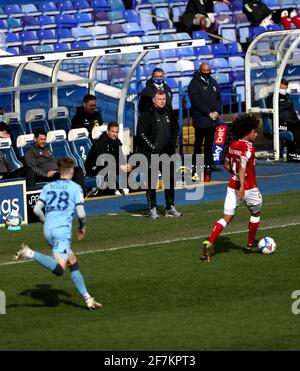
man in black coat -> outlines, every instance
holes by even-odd
[[[202,145],[204,139],[204,159],[205,165],[210,165],[214,171],[215,169],[212,157],[212,149],[215,132],[216,124],[221,111],[221,99],[220,90],[216,80],[211,77],[211,69],[208,63],[202,63],[198,71],[195,72],[191,81],[188,87],[188,93],[191,104],[193,123],[195,130],[194,155],[194,166],[196,163],[196,154],[202,153]]]
[[[99,126],[103,124],[103,121],[100,112],[96,111],[96,96],[89,94],[84,97],[82,106],[78,107],[75,115],[72,119],[72,129],[79,128],[86,128],[89,133],[90,138],[91,136],[92,130],[94,126]]]
[[[86,172],[88,176],[95,176],[106,166],[97,166],[97,160],[100,155],[105,154],[109,154],[113,156],[115,161],[115,166],[116,174],[112,174],[116,183],[116,188],[120,193],[124,195],[123,191],[119,184],[119,170],[125,173],[131,172],[132,168],[126,161],[126,159],[122,151],[122,143],[118,137],[119,131],[119,124],[115,122],[109,122],[107,128],[107,129],[93,144],[87,156],[85,163]]]
[[[164,78],[164,73],[163,69],[159,68],[155,68],[152,73],[151,79],[146,82],[146,87],[142,90],[138,108],[139,113],[146,111],[149,107],[153,105],[153,101],[152,100],[154,96],[157,91],[161,91],[166,94],[167,104],[172,108],[172,101],[173,95],[171,90],[169,86],[165,83]]]
[[[183,26],[183,30],[187,32],[191,32],[195,29],[201,30],[199,29],[201,28],[205,29],[209,28],[212,22],[207,13],[213,13],[213,0],[189,0],[184,13],[181,18],[182,26]]]
[[[294,139],[294,143],[287,143],[289,153],[290,152],[300,152],[300,120],[296,111],[294,105],[287,92],[288,88],[288,81],[282,78],[279,93],[279,130],[280,132],[284,131],[288,131],[292,132]],[[266,103],[267,107],[273,107],[273,93],[266,98]]]
[[[153,103],[149,108],[140,115],[137,126],[137,151],[147,157],[149,166],[148,179],[148,188],[146,193],[150,219],[155,219],[159,218],[156,208],[156,188],[151,188],[151,183],[155,185],[158,179],[158,174],[152,174],[154,176],[151,178],[151,167],[155,165],[153,162],[152,154],[160,155],[165,154],[171,156],[176,153],[176,148],[179,142],[179,126],[177,120],[171,107],[166,104],[167,100],[165,92],[157,91],[152,99]],[[175,209],[174,170],[174,162],[170,163],[170,179],[164,183],[169,184],[169,188],[165,188],[165,197],[166,205],[165,216],[178,217],[182,215]],[[165,172],[160,168],[161,174]]]

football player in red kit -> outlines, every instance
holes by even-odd
[[[257,246],[258,242],[255,238],[260,220],[260,213],[262,205],[262,197],[256,183],[255,168],[255,152],[252,144],[256,139],[258,134],[257,132],[259,120],[252,115],[248,114],[244,114],[234,120],[232,124],[233,133],[236,139],[232,142],[226,154],[225,159],[224,167],[232,174],[228,184],[224,207],[223,217],[216,222],[208,240],[203,242],[203,257],[202,259],[209,262],[211,258],[211,251],[214,245],[216,239],[223,230],[230,222],[233,218],[236,210],[242,201],[245,202],[251,214],[249,224],[249,229],[247,250]]]

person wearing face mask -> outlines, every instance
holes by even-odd
[[[280,84],[279,95],[279,131],[288,131],[292,132],[294,139],[294,143],[287,143],[288,151],[290,153],[300,153],[300,120],[297,112],[292,101],[289,96],[288,91],[288,80],[282,79]],[[266,98],[266,103],[267,107],[273,107],[273,93]]]
[[[159,68],[155,68],[152,73],[151,77],[146,83],[146,87],[142,90],[140,100],[138,106],[138,110],[140,114],[148,109],[153,104],[152,100],[154,96],[157,91],[161,91],[165,93],[167,101],[167,105],[172,108],[172,101],[173,95],[171,90],[169,86],[165,83],[164,78],[164,73],[163,69]]]
[[[191,102],[191,108],[193,123],[195,130],[194,155],[194,164],[195,166],[196,154],[202,154],[202,146],[204,140],[204,161],[206,166],[209,165],[213,171],[217,168],[213,165],[212,150],[214,137],[219,115],[221,112],[221,99],[220,90],[216,80],[211,77],[211,69],[209,63],[202,63],[198,71],[195,72],[191,81],[188,87],[188,95]]]

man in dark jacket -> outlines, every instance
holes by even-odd
[[[196,154],[201,154],[202,145],[204,140],[204,156],[205,165],[209,165],[212,166],[212,170],[214,170],[212,155],[212,149],[215,132],[216,123],[221,112],[221,99],[220,90],[216,80],[211,77],[211,69],[208,63],[202,63],[198,71],[195,72],[191,81],[188,87],[188,93],[191,103],[193,123],[195,130],[194,155],[194,164],[195,166]]]
[[[300,120],[296,111],[294,105],[287,92],[288,88],[288,81],[282,78],[279,93],[279,131],[288,131],[292,132],[294,138],[294,142],[290,144],[288,142],[288,151],[292,153],[296,150],[298,153],[300,150]],[[273,93],[266,98],[266,103],[267,107],[273,107]]]
[[[156,208],[156,189],[151,189],[151,183],[156,184],[158,178],[158,174],[152,174],[156,179],[151,178],[151,166],[154,166],[151,157],[152,154],[166,154],[170,156],[175,154],[176,148],[179,142],[179,126],[177,120],[171,107],[166,104],[166,93],[159,91],[153,96],[153,105],[140,115],[137,126],[137,151],[143,154],[147,157],[149,166],[148,181],[148,188],[146,192],[147,200],[149,211],[149,216],[151,219],[155,219],[159,218]],[[171,161],[170,171],[169,188],[165,189],[165,197],[166,205],[165,216],[178,217],[182,215],[175,209],[174,172],[174,163]],[[162,174],[165,173],[161,170]]]
[[[75,115],[72,119],[72,129],[85,127],[87,129],[91,138],[92,130],[94,126],[99,126],[103,124],[103,121],[100,112],[96,111],[96,96],[88,94],[83,98],[83,102],[82,106],[78,107]]]
[[[58,167],[57,162],[52,151],[46,148],[46,141],[47,133],[42,129],[36,129],[34,133],[35,141],[31,149],[28,150],[25,154],[25,164],[32,169],[35,177],[36,182],[51,182],[55,180],[59,179]],[[80,185],[84,190],[84,176],[82,168],[76,166],[74,169],[74,175],[72,180]]]
[[[213,13],[213,0],[189,0],[185,10],[181,18],[183,29],[185,32],[190,32],[197,29],[200,30],[200,28],[206,29],[210,27],[211,23],[211,19],[208,17],[208,13]]]
[[[157,91],[161,91],[166,94],[167,104],[172,108],[172,100],[173,96],[172,92],[170,88],[164,81],[164,73],[163,69],[159,68],[155,68],[152,73],[151,79],[146,82],[146,87],[142,90],[140,99],[138,107],[139,113],[146,111],[149,107],[153,105],[153,101],[152,100],[154,96]]]
[[[107,127],[107,131],[102,134],[93,144],[88,154],[86,159],[85,164],[86,171],[88,176],[96,176],[100,170],[101,170],[106,166],[96,166],[98,156],[105,154],[109,154],[113,156],[115,160],[116,170],[115,178],[117,191],[124,195],[124,190],[120,187],[119,182],[119,170],[125,173],[131,172],[132,168],[127,162],[125,157],[122,151],[122,143],[118,137],[119,131],[119,124],[115,122],[110,122]]]

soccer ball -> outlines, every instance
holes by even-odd
[[[11,229],[20,229],[20,226],[22,222],[22,218],[20,213],[17,211],[11,211],[5,218],[5,224],[6,228]]]
[[[261,239],[258,244],[259,251],[264,254],[269,254],[274,253],[274,252],[276,249],[276,244],[274,240],[270,237],[265,237]]]

